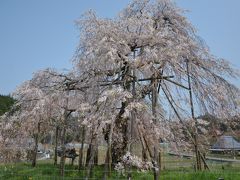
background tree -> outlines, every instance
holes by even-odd
[[[0,95],[0,116],[1,116],[6,112],[10,111],[12,106],[13,106],[13,105],[15,101],[12,97],[8,95],[9,96],[4,95]]]

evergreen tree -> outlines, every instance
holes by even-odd
[[[7,95],[0,95],[0,116],[4,114],[6,112],[10,110],[15,101],[11,96]]]

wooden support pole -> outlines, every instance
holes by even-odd
[[[94,162],[94,158],[96,154],[97,150],[96,152],[97,149],[95,148],[97,148],[96,143],[97,145],[96,141],[97,143],[97,136],[98,135],[94,134],[92,136],[91,145],[90,143],[91,148],[89,150],[89,158],[88,162],[86,166],[87,166],[87,171],[86,180],[91,179],[93,175]]]
[[[134,108],[131,113],[131,119],[130,117],[129,127],[128,129],[129,133],[128,133],[130,138],[128,146],[128,150],[132,156],[133,150],[133,133],[134,125],[136,117],[136,112]],[[132,74],[133,80],[131,81],[132,85],[132,91],[133,101],[135,100],[136,94],[136,74],[135,69],[132,69]],[[128,180],[131,180],[132,178],[132,165],[130,164],[128,171]],[[136,50],[133,50],[133,60],[135,60],[136,56]]]
[[[81,126],[83,127],[80,129],[82,129],[81,136],[81,146],[79,150],[79,155],[78,170],[80,171],[83,166],[84,166],[83,161],[83,152],[85,140],[85,136],[86,132],[85,126]]]
[[[174,84],[184,89],[189,90],[189,87],[187,87],[179,83],[174,81],[169,78],[166,78],[162,79],[172,83],[173,84]]]
[[[111,124],[108,126],[110,126],[109,128],[110,130],[107,143],[108,143],[108,146],[105,159],[105,167],[104,165],[105,172],[104,170],[104,175],[103,179],[106,180],[108,175],[108,177],[111,177],[112,169],[112,139],[113,127],[113,123],[111,120]]]
[[[134,82],[140,82],[151,81],[155,79],[161,80],[159,79],[168,80],[175,77],[173,76],[158,76],[154,78],[153,77],[149,78],[138,79],[124,80],[108,81],[102,81],[97,83],[99,83],[98,86],[102,87],[114,85],[127,84]],[[92,87],[88,85],[86,86],[79,87],[75,86],[71,87],[67,90],[77,90],[84,91],[84,89],[87,89]],[[177,85],[179,83],[177,83],[173,81],[168,81],[171,82]],[[125,75],[127,76],[128,70],[127,71]],[[184,86],[179,84],[179,86],[183,86],[184,88]]]
[[[111,150],[112,145],[112,141],[113,127],[113,121],[110,126],[109,143],[108,141],[108,159],[109,157],[108,164],[108,176],[110,177],[111,176],[112,166],[112,148]]]
[[[155,125],[157,122],[157,107],[158,91],[158,83],[156,77],[155,79],[156,75],[154,74],[153,78],[154,80],[152,82],[152,109],[153,121]],[[153,163],[154,167],[154,180],[158,180],[159,178],[160,173],[159,164],[159,143],[158,141],[156,145],[154,145],[154,165]]]
[[[60,175],[63,176],[64,176],[65,166],[65,148],[66,150],[65,145],[65,140],[66,128],[64,124],[62,131],[61,142],[61,150],[62,154],[61,152],[60,165]]]
[[[99,160],[98,153],[98,144],[97,140],[95,146],[94,159],[94,165],[97,166],[98,164],[98,158]]]
[[[191,132],[191,131],[184,123],[181,117],[178,112],[174,106],[172,102],[167,94],[166,90],[163,88],[162,87],[163,92],[165,95],[167,99],[167,100],[174,111],[174,112],[176,115],[180,122],[186,130],[187,133],[190,139],[194,146],[195,146],[195,141],[192,133]],[[204,164],[207,170],[208,169],[209,171],[209,168],[205,161],[204,160]],[[202,156],[201,153],[202,152],[199,152],[200,156]],[[203,160],[203,157],[202,158]]]
[[[146,145],[146,147],[149,153],[149,155],[151,159],[153,166],[153,173],[155,170],[155,162],[156,164],[154,156],[154,151],[153,153],[149,145],[147,140],[146,139],[144,135],[143,138],[143,139]]]
[[[198,123],[196,118],[195,117],[193,101],[193,96],[191,84],[191,81],[189,69],[189,61],[188,59],[186,64],[187,70],[188,82],[189,96],[189,97],[191,109],[191,114],[193,121],[194,119],[195,125],[194,123],[195,127],[194,133],[193,137],[194,136],[195,145],[194,145],[196,160],[196,168],[197,170],[201,170],[201,159],[199,151],[198,134]]]
[[[144,140],[143,135],[140,129],[139,124],[137,124],[137,128],[140,139],[140,140],[142,147],[142,161],[145,161],[146,162],[148,158],[147,155],[147,150]]]
[[[55,145],[54,150],[54,165],[57,165],[57,160],[58,154],[57,150],[58,152],[58,141],[59,131],[59,127],[60,126],[56,125],[55,132],[55,143],[54,147]]]
[[[33,154],[32,159],[32,167],[35,167],[36,166],[37,154],[38,150],[38,146],[40,131],[40,124],[42,123],[38,122],[37,125],[37,131],[34,136],[35,143],[34,146]]]
[[[63,126],[61,140],[61,150],[62,152],[60,160],[60,175],[64,177],[65,165],[65,138],[66,134],[67,122],[69,116],[71,115],[72,111],[69,111],[67,110],[68,106],[69,98],[68,100],[69,90],[67,90],[66,93],[66,99],[64,112],[63,117]]]

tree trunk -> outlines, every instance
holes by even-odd
[[[86,166],[87,168],[90,162],[92,149],[93,148],[92,145],[92,138],[91,141],[87,150],[86,163],[85,162]]]
[[[127,106],[127,102],[123,102],[122,101],[121,106],[119,113],[116,118],[115,123],[114,130],[112,131],[116,132],[113,134],[112,141],[112,148],[111,146],[112,154],[112,162],[113,164],[117,164],[125,154],[126,154],[129,140],[128,133],[129,118],[123,118],[122,115],[123,115],[125,111],[125,107]],[[129,91],[130,91],[132,79],[130,79],[131,75],[131,70],[128,63],[126,63],[122,69],[122,79],[123,83],[121,84],[123,88]]]
[[[147,154],[147,150],[145,148],[144,149],[142,145],[142,161],[146,161],[144,162],[148,161]]]
[[[127,103],[123,102],[122,105],[121,109],[117,118],[116,119],[114,128],[114,132],[115,132],[112,138],[112,143],[111,147],[112,153],[112,162],[113,164],[117,164],[126,153],[127,149],[128,142],[129,140],[127,135],[128,127],[128,123],[129,119],[127,118],[123,118],[122,116],[125,110],[126,104]]]
[[[111,171],[111,167],[109,167],[110,161],[109,163],[110,158],[109,155],[110,150],[108,146],[107,150],[104,164],[104,171],[103,180],[106,180],[107,179],[107,175],[110,176],[111,176],[111,172],[109,171]]]
[[[78,170],[80,170],[83,166],[83,152],[85,139],[85,135],[86,131],[85,133],[85,128],[86,127],[82,126],[82,131],[81,142],[81,146],[79,150],[79,155]]]
[[[65,164],[65,140],[66,128],[64,125],[63,127],[61,139],[61,150],[62,152],[60,162],[60,175],[63,176],[64,176]]]
[[[37,127],[37,134],[36,132],[34,139],[35,137],[35,143],[33,152],[32,167],[35,167],[36,165],[37,155],[38,149],[38,145],[40,130],[40,122],[38,122]]]
[[[96,153],[96,135],[92,135],[92,138],[91,143],[88,150],[88,158],[86,163],[87,169],[87,173],[86,180],[87,180],[92,177],[93,174],[94,160]]]
[[[159,171],[161,171],[163,169],[162,164],[162,155],[160,150],[159,152],[159,158],[158,156],[159,164],[158,162],[159,166]]]
[[[98,145],[96,144],[94,158],[94,165],[98,165]]]
[[[108,146],[105,159],[105,167],[104,178],[102,179],[106,179],[108,173],[108,177],[112,176],[111,175],[112,167],[112,147],[111,149],[112,143],[112,139],[113,127],[113,123],[112,121],[109,128],[110,130],[109,135],[107,140],[108,144]]]
[[[57,124],[55,131],[55,145],[54,150],[55,148],[54,153],[55,151],[54,156],[54,165],[57,165],[57,160],[58,156],[57,152],[58,142],[59,131],[59,127]]]
[[[73,158],[71,158],[71,164],[73,167],[74,163],[75,157]]]

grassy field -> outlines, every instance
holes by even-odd
[[[0,179],[3,180],[42,180],[63,179],[59,175],[59,171],[58,167],[54,167],[53,165],[48,163],[44,163],[38,164],[36,168],[31,168],[30,164],[24,163],[17,164],[8,166],[1,166],[0,171]],[[177,170],[163,170],[161,173],[161,180],[182,180],[180,179],[189,180],[216,180],[222,178],[225,180],[240,180],[240,172],[233,170],[211,171],[212,172],[207,171],[203,172],[194,172],[189,169],[187,171],[186,169],[181,171]],[[67,165],[66,168],[64,180],[65,179],[84,179],[85,175],[85,170],[78,171],[76,166],[71,166]],[[141,172],[133,171],[132,178],[138,180],[149,180],[153,179],[152,172],[144,172],[146,173]],[[94,169],[94,174],[92,179],[102,179],[103,175],[103,171],[104,171],[102,166],[99,166]],[[117,172],[113,172],[111,177],[109,179],[115,180],[120,179],[126,179],[126,176],[119,175]]]
[[[208,161],[209,168],[210,166],[210,171],[196,172],[194,170],[194,159],[184,158],[176,156],[171,156],[166,153],[162,155],[162,168],[161,173],[160,180],[214,180],[222,179],[227,180],[240,180],[240,164],[236,163],[212,162]],[[68,158],[66,161],[66,165],[65,176],[63,179],[59,174],[59,167],[53,165],[53,161],[51,158],[50,160],[38,161],[36,166],[38,167],[32,168],[30,163],[2,164],[0,166],[0,180],[56,180],[60,179],[71,180],[84,179],[86,176],[86,170],[84,169],[78,171],[77,166],[78,159],[75,160],[74,166],[70,166],[71,162]],[[152,172],[138,172],[137,170],[133,170],[132,176],[134,180],[152,180],[153,178]],[[100,165],[95,167],[92,179],[98,180],[103,179],[104,167]],[[112,176],[107,179],[111,180],[126,179],[126,172],[124,176],[113,170]],[[99,148],[99,162],[101,165],[104,161],[105,155],[106,153],[104,147]],[[141,155],[141,152],[136,151],[135,154]],[[86,158],[84,155],[84,159]]]
[[[210,171],[196,172],[193,171],[193,163],[192,159],[189,159],[171,156],[165,155],[162,160],[163,164],[163,169],[161,172],[161,180],[217,180],[221,178],[225,180],[240,180],[240,165],[231,163],[215,163],[209,164],[211,169]],[[76,165],[72,166],[67,163],[66,168],[65,177],[63,178],[59,176],[59,166],[53,166],[52,160],[47,161],[38,161],[37,167],[32,168],[30,163],[20,163],[4,165],[0,165],[0,180],[49,180],[55,179],[56,180],[64,179],[68,180],[79,179],[84,179],[86,172],[87,171],[83,169],[79,172]],[[134,180],[150,180],[154,178],[151,172],[140,172],[133,170],[132,176]],[[104,170],[103,166],[99,166],[94,169],[94,173],[92,179],[102,179]],[[113,172],[111,177],[107,178],[110,180],[127,179],[126,176],[121,175],[116,172]]]

